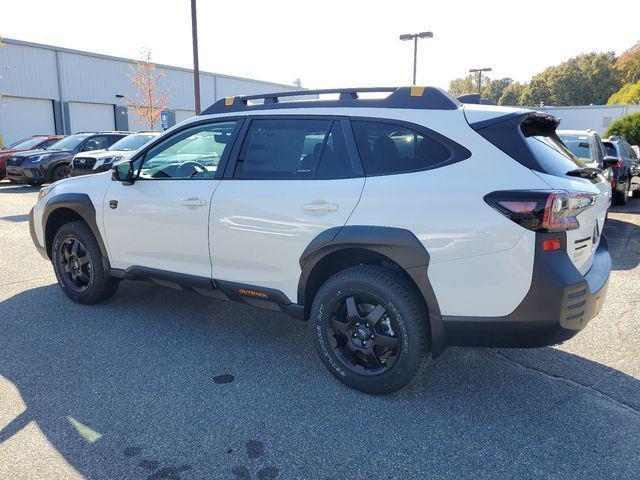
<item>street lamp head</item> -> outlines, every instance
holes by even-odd
[[[414,35],[410,34],[404,34],[400,35],[399,39],[405,41],[412,40],[414,39]]]
[[[431,38],[433,37],[433,33],[431,31],[427,31],[425,32],[421,32],[417,35],[421,38]]]
[[[483,68],[469,69],[469,72],[472,73],[484,72],[488,72],[492,71],[492,68],[488,67],[487,68]]]

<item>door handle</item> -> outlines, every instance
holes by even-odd
[[[324,202],[310,202],[302,205],[303,210],[311,212],[333,212],[338,210],[338,206],[336,203]]]
[[[185,206],[205,206],[207,202],[203,199],[195,198],[191,197],[189,198],[185,198],[181,199],[180,203]]]

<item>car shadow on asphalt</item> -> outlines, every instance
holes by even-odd
[[[82,475],[89,478],[345,478],[335,474],[353,463],[359,467],[348,478],[427,478],[431,476],[465,478],[531,477],[542,478],[634,478],[640,467],[638,430],[640,426],[640,382],[631,376],[584,358],[551,348],[520,350],[451,348],[439,359],[432,362],[425,375],[408,388],[390,396],[369,396],[342,386],[323,369],[312,344],[311,326],[278,313],[134,282],[123,282],[117,295],[104,305],[84,306],[70,302],[54,284],[16,294],[0,303],[0,374],[18,389],[27,410],[0,427],[0,447],[34,420],[57,451]],[[97,435],[81,435],[76,421]]]
[[[40,187],[36,186],[32,186],[25,184],[15,184],[10,182],[0,181],[0,193],[13,194],[17,194],[29,192],[36,192],[40,190]]]
[[[603,231],[607,239],[610,252],[612,259],[612,269],[617,270],[630,270],[636,268],[640,263],[640,225],[623,219],[609,217],[606,222]]]

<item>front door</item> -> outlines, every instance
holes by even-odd
[[[297,302],[297,286],[301,272],[299,261],[304,250],[317,235],[330,228],[343,226],[356,205],[364,185],[364,181],[354,145],[346,141],[347,123],[341,119],[300,117],[261,118],[255,117],[250,124],[235,163],[231,162],[213,198],[210,227],[211,251],[214,279],[280,290],[293,302]]]
[[[133,185],[124,185],[120,182],[112,182],[104,198],[103,214],[108,250],[112,267],[126,269],[133,266],[150,268],[171,272],[211,278],[211,264],[209,254],[208,223],[212,196],[220,182],[216,173],[217,167],[233,137],[237,121],[231,121],[201,124],[178,131],[150,148],[144,156],[134,161],[134,167],[139,173]]]

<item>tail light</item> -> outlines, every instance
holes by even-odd
[[[582,193],[569,193],[565,191],[544,191],[513,190],[509,191],[496,191],[484,196],[485,201],[492,207],[521,226],[530,230],[542,232],[556,232],[577,229],[579,225],[577,215],[595,204],[597,200],[597,195]]]

